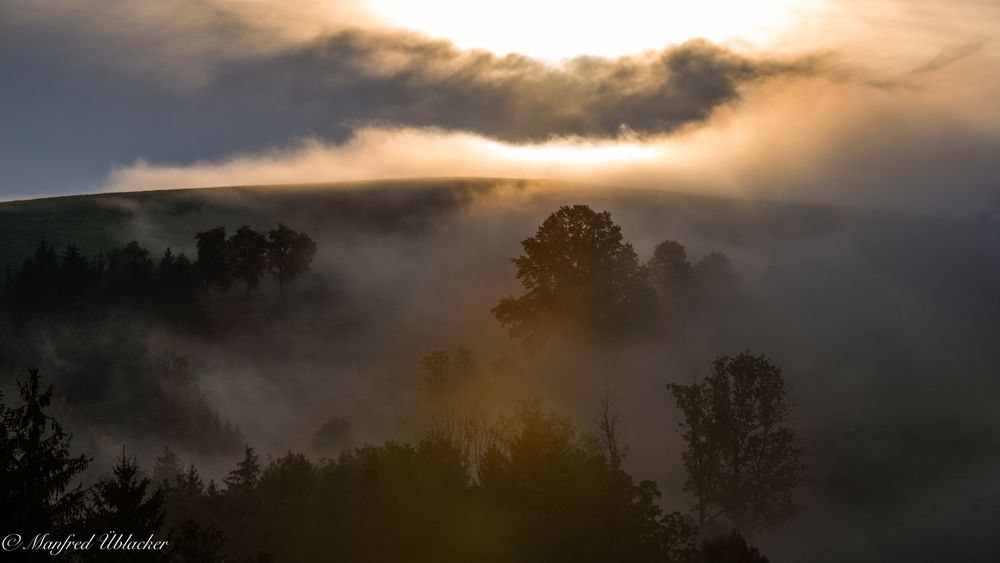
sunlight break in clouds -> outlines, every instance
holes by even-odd
[[[346,143],[339,145],[308,139],[286,148],[181,166],[159,165],[140,161],[131,166],[116,168],[106,180],[105,189],[109,191],[151,190],[203,186],[304,183],[326,181],[350,181],[390,178],[440,176],[443,170],[450,176],[501,176],[547,178],[591,175],[623,166],[661,163],[665,160],[663,146],[628,140],[591,141],[580,138],[560,139],[538,144],[511,144],[470,133],[427,128],[361,128]]]
[[[596,140],[583,137],[561,137],[535,143],[509,143],[478,134],[432,128],[362,127],[345,143],[337,144],[311,139],[278,149],[183,165],[142,162],[114,169],[105,182],[105,191],[122,191],[234,185],[255,185],[368,180],[390,178],[454,176],[509,177],[564,180],[604,185],[662,188],[731,195],[754,191],[754,185],[766,183],[773,188],[788,183],[781,179],[803,172],[819,150],[816,144],[802,143],[803,129],[818,128],[828,130],[845,116],[832,114],[839,107],[839,99],[821,94],[830,88],[824,81],[803,81],[795,95],[810,98],[814,103],[808,110],[796,104],[772,103],[773,98],[760,89],[746,100],[754,111],[723,110],[705,127],[693,126],[671,135],[638,135],[626,129],[615,139]],[[790,122],[799,125],[797,130],[784,129]],[[812,115],[822,104],[828,111]]]
[[[617,138],[601,140],[570,135],[532,143],[505,142],[479,134],[434,128],[364,126],[342,144],[313,139],[269,151],[234,154],[227,158],[182,164],[140,162],[114,169],[104,181],[104,190],[119,191],[215,186],[350,181],[413,177],[472,176],[553,179],[611,186],[655,188],[718,195],[792,199],[966,216],[988,207],[996,197],[997,176],[992,165],[994,151],[1000,148],[1000,111],[987,103],[1000,84],[970,91],[961,80],[983,64],[970,58],[933,74],[938,87],[932,91],[902,87],[879,88],[820,77],[777,78],[746,88],[740,103],[719,108],[706,123],[695,123],[669,134],[641,135],[624,129]],[[961,158],[953,158],[956,149],[964,151]]]
[[[486,49],[499,54],[515,53],[555,60],[586,54],[609,57],[633,54],[695,39],[705,39],[715,42],[741,41],[770,46],[793,30],[800,14],[817,8],[824,0],[770,0],[755,2],[736,0],[704,0],[697,2],[677,0],[619,0],[615,2],[583,2],[571,0],[508,0],[504,2],[471,2],[460,0],[367,0],[374,16],[392,26],[420,31],[430,36],[448,39],[460,47]]]

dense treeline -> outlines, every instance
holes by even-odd
[[[28,539],[43,531],[89,537],[91,533],[126,532],[143,541],[150,535],[170,543],[164,550],[136,553],[93,550],[65,555],[86,560],[259,561],[357,561],[638,562],[767,561],[738,534],[700,540],[690,519],[678,513],[664,514],[658,504],[659,492],[653,481],[636,482],[620,465],[626,450],[608,437],[615,435],[614,423],[599,425],[597,435],[579,435],[571,420],[544,411],[538,402],[523,402],[512,415],[498,418],[493,438],[475,461],[471,459],[459,436],[433,427],[415,444],[388,442],[380,446],[367,445],[318,462],[291,452],[264,465],[251,447],[220,484],[205,481],[193,464],[184,469],[178,456],[166,448],[149,477],[123,452],[112,472],[87,489],[73,483],[91,460],[70,454],[70,437],[47,412],[53,391],[42,389],[37,370],[19,387],[20,401],[14,406],[0,402],[0,481],[5,509],[0,525]]]
[[[163,333],[184,339],[197,334],[219,342],[233,332],[233,316],[270,306],[268,320],[294,314],[304,300],[298,291],[275,300],[244,296],[242,290],[233,298],[223,299],[218,279],[240,284],[248,268],[237,269],[241,257],[239,239],[249,237],[264,241],[258,284],[264,276],[274,279],[274,291],[300,277],[310,266],[317,247],[308,236],[281,224],[262,234],[244,226],[228,238],[223,227],[209,230],[219,243],[210,249],[201,245],[193,258],[167,248],[158,258],[137,241],[87,256],[72,244],[59,250],[44,242],[20,267],[0,270],[0,380],[9,384],[28,366],[42,366],[60,388],[60,398],[90,432],[112,432],[126,440],[146,439],[184,445],[188,451],[225,453],[237,451],[244,441],[239,429],[212,405],[202,386],[203,362],[190,349],[171,341],[164,345]]]
[[[92,319],[122,308],[140,312],[165,321],[196,322],[201,319],[203,302],[210,288],[227,291],[236,280],[245,283],[248,292],[258,287],[264,275],[271,275],[281,287],[308,269],[316,251],[316,245],[309,236],[280,224],[264,234],[244,225],[228,239],[224,226],[196,234],[197,254],[194,262],[183,253],[175,254],[169,247],[157,260],[137,241],[87,257],[72,243],[59,251],[43,241],[34,254],[17,269],[6,267],[0,279],[0,308],[14,323],[49,316],[76,319]]]

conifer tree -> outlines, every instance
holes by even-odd
[[[111,475],[100,480],[94,485],[91,496],[92,512],[92,523],[95,529],[133,535],[134,540],[141,541],[152,535],[157,536],[162,528],[164,517],[164,492],[159,486],[151,490],[152,480],[140,474],[138,466],[135,460],[126,456],[124,450]],[[150,560],[165,560],[170,553],[164,551],[146,551],[144,557],[148,556]],[[128,552],[105,552],[102,557],[117,555],[128,556]]]
[[[41,532],[59,532],[80,521],[85,501],[85,492],[79,484],[72,486],[77,477],[89,464],[90,459],[83,455],[73,456],[70,452],[71,435],[67,434],[59,423],[46,412],[50,406],[53,392],[51,386],[42,391],[38,369],[31,369],[27,381],[17,384],[21,402],[18,407],[7,407],[0,394],[0,508],[0,530],[18,530],[23,534]]]

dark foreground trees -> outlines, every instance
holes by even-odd
[[[317,463],[292,452],[261,467],[250,450],[226,480],[224,489],[213,493],[204,488],[182,485],[182,478],[167,496],[169,506],[183,506],[202,529],[218,529],[226,538],[226,552],[249,560],[266,556],[275,561],[316,561],[379,562],[384,561],[609,562],[670,562],[675,548],[689,540],[664,518],[657,503],[659,494],[652,482],[637,483],[589,441],[582,439],[568,419],[543,411],[538,403],[525,403],[501,421],[498,437],[475,464],[461,446],[442,434],[430,433],[414,445],[392,442],[345,451],[336,459]]]
[[[71,436],[64,431],[60,423],[47,413],[52,397],[52,388],[42,389],[38,370],[31,370],[26,380],[18,385],[20,404],[8,406],[0,393],[0,508],[0,529],[23,534],[49,532],[54,535],[67,530],[79,522],[83,516],[85,492],[76,481],[89,462],[88,457],[72,455],[70,451]]]
[[[163,526],[164,514],[164,491],[158,486],[153,487],[151,479],[141,474],[138,464],[123,452],[110,475],[99,480],[91,489],[90,516],[85,528],[103,533],[114,531],[133,536],[137,541],[145,541],[151,536],[158,540],[166,538],[156,538]],[[127,551],[109,551],[97,553],[88,553],[87,559],[98,561],[135,561],[137,556]],[[165,550],[145,552],[140,558],[144,561],[167,561],[172,550]]]
[[[112,472],[87,491],[71,485],[88,461],[68,454],[68,437],[45,411],[50,394],[41,392],[35,371],[22,389],[21,406],[0,405],[3,416],[2,483],[4,525],[13,530],[56,530],[81,534],[107,532],[103,528],[170,541],[169,551],[143,554],[146,560],[206,561],[361,562],[404,561],[464,562],[685,563],[721,561],[766,562],[739,535],[695,543],[695,527],[678,513],[662,514],[656,484],[636,481],[623,468],[624,447],[615,441],[579,436],[571,420],[543,410],[538,402],[523,402],[512,415],[501,417],[488,446],[473,453],[446,434],[430,432],[413,445],[394,442],[346,450],[336,459],[316,462],[293,452],[263,464],[251,447],[220,485],[203,480],[193,465],[181,472],[175,455],[160,455],[157,474],[163,476],[155,484],[124,454]],[[597,425],[605,437],[616,435],[611,402],[604,402],[604,422]],[[130,553],[96,553],[104,561],[120,555],[129,560]]]
[[[726,527],[752,535],[780,523],[793,512],[792,493],[800,478],[800,454],[790,422],[791,413],[787,387],[780,369],[764,356],[756,356],[747,351],[732,357],[722,356],[714,361],[711,372],[702,382],[689,385],[671,384],[669,388],[684,416],[680,428],[687,448],[682,457],[689,476],[684,488],[694,497],[699,526],[703,532]]]
[[[749,545],[744,537],[738,533],[733,532],[704,540],[701,544],[700,549],[694,554],[693,563],[769,563],[768,559],[761,554],[756,547]]]

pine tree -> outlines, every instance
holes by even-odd
[[[142,541],[152,535],[157,539],[164,520],[164,496],[162,488],[158,487],[150,491],[151,480],[141,475],[137,464],[134,459],[127,457],[123,451],[111,475],[102,479],[94,485],[92,493],[92,522],[94,529],[133,535],[135,540]],[[143,560],[165,560],[170,556],[168,551],[144,551]],[[113,560],[116,556],[128,561],[131,556],[127,551],[122,552],[106,551],[100,554],[102,560]]]
[[[193,514],[201,512],[204,508],[206,496],[206,490],[203,482],[195,466],[191,464],[187,470],[176,476],[168,488],[165,488],[165,502],[167,518],[165,528],[177,533],[179,526]]]
[[[227,487],[227,492],[236,494],[252,491],[255,487],[259,479],[261,468],[259,462],[259,456],[254,453],[254,448],[246,445],[244,459],[238,463],[236,469],[231,470],[228,475],[224,480]]]
[[[249,560],[259,559],[260,532],[259,523],[266,510],[261,504],[258,489],[261,473],[259,459],[252,447],[246,446],[243,458],[224,480],[226,488],[221,497],[222,503],[223,515],[218,524],[223,527],[225,535],[230,541],[229,546],[230,552],[236,559]]]
[[[21,403],[18,407],[6,407],[0,394],[0,508],[0,529],[18,531],[23,534],[42,532],[59,532],[80,521],[85,501],[85,493],[79,484],[72,488],[72,484],[89,463],[90,459],[85,456],[71,456],[70,451],[71,435],[67,434],[58,422],[46,413],[52,398],[52,387],[42,391],[38,369],[31,369],[27,381],[18,384]]]

